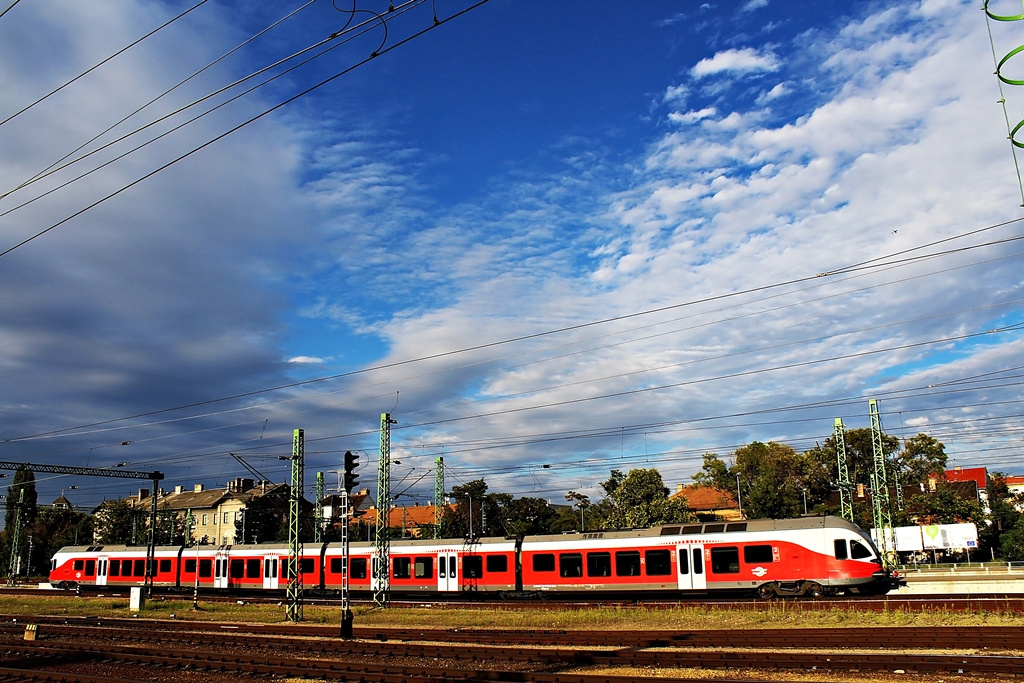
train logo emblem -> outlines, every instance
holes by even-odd
[[[754,575],[760,578],[766,575],[768,570],[761,566],[757,566],[751,571]]]

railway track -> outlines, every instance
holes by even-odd
[[[167,671],[202,671],[206,677],[239,675],[307,677],[324,680],[403,681],[435,681],[444,679],[586,683],[666,680],[636,675],[637,670],[717,669],[716,681],[725,681],[730,671],[755,669],[764,671],[903,672],[925,675],[948,674],[1011,676],[1024,670],[1024,633],[1016,627],[995,627],[799,629],[631,632],[355,628],[355,640],[340,640],[334,628],[308,625],[231,625],[196,622],[38,617],[38,641],[28,642],[19,639],[25,623],[0,622],[2,653],[0,680],[94,680],[80,672],[101,663],[117,667],[123,680],[155,680],[129,677],[132,672],[159,670],[164,681]],[[635,672],[625,675],[612,673],[624,668]],[[971,652],[962,652],[964,642],[971,642]],[[99,680],[115,679],[108,670]],[[960,648],[958,654],[937,651]],[[68,678],[69,669],[80,678]]]

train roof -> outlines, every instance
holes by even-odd
[[[858,526],[842,518],[833,516],[809,516],[793,519],[757,519],[751,520],[672,524],[643,529],[621,530],[600,530],[536,536],[527,537],[528,541],[548,541],[570,537],[587,539],[606,538],[612,539],[619,538],[654,537],[674,535],[699,535],[738,532],[751,532],[840,528],[863,532]]]

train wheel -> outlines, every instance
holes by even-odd
[[[770,600],[776,596],[776,592],[772,583],[768,583],[762,585],[758,587],[757,592],[758,596],[762,599],[766,600]]]
[[[805,585],[804,594],[814,599],[818,599],[823,597],[825,593],[823,587],[819,584],[815,582],[810,582]]]

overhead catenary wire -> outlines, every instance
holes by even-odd
[[[68,166],[61,163],[144,110],[211,68],[231,55],[313,4],[317,0],[307,0],[304,4],[237,45],[145,103],[92,137],[42,170],[12,189],[0,194],[0,200],[17,191]],[[109,146],[105,145],[70,163],[79,162],[88,156]],[[20,208],[46,195],[41,195],[15,208]],[[168,117],[161,117],[147,125],[153,125]],[[198,103],[203,99],[188,104],[186,108]],[[183,110],[180,109],[167,115],[169,117]],[[124,136],[109,144],[113,144],[129,136]],[[146,127],[128,134],[135,135]],[[84,174],[75,180],[86,176]]]
[[[104,59],[36,100],[4,118],[0,122],[0,127],[39,104],[125,52],[193,11],[207,2],[209,0],[200,0],[196,4],[186,9],[174,17]]]
[[[62,219],[8,247],[0,252],[0,258],[4,257],[85,213],[171,167],[189,157],[295,101],[309,94],[381,56],[403,46],[413,40],[454,20],[487,3],[490,0],[479,0],[473,4],[434,24],[415,32],[391,45],[383,48],[349,66],[269,108],[247,119],[216,136],[163,164],[115,190],[90,203]]]
[[[99,427],[112,424],[256,396],[286,389],[296,388],[365,374],[497,347],[633,319],[706,303],[731,299],[748,294],[768,291],[817,280],[823,275],[817,274],[749,288],[723,294],[713,295],[652,308],[637,312],[604,318],[469,346],[422,356],[374,365],[356,370],[287,383],[240,393],[125,416],[0,440],[3,443],[34,439]],[[1024,220],[1023,218],[995,224],[962,234],[968,236]],[[876,267],[888,267],[886,263]]]

